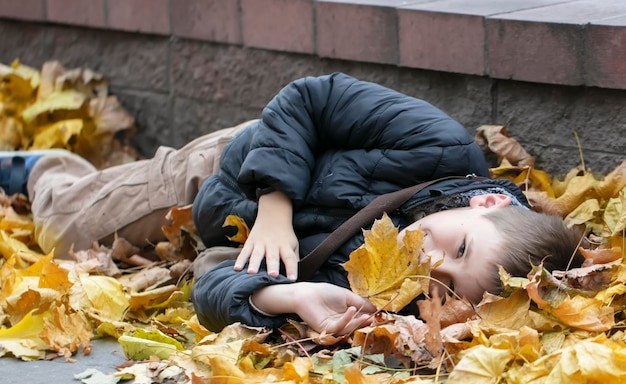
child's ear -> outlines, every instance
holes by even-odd
[[[490,207],[505,207],[511,205],[511,198],[503,194],[497,194],[489,193],[475,196],[470,199],[470,207],[474,208],[481,207],[489,208]]]

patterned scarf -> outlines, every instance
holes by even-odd
[[[505,189],[500,187],[493,187],[485,189],[477,189],[442,197],[434,201],[419,206],[413,213],[413,220],[418,220],[433,213],[450,209],[457,208],[468,207],[471,198],[475,196],[492,193],[495,194],[502,194],[511,198],[511,206],[518,206],[525,207],[516,197]]]

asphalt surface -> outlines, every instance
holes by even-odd
[[[0,359],[0,384],[63,384],[67,383],[80,384],[81,380],[75,379],[74,375],[79,374],[91,368],[96,369],[106,375],[116,372],[116,367],[120,365],[126,361],[121,345],[113,338],[92,340],[93,347],[90,355],[84,356],[81,349],[73,356],[74,362],[65,362],[63,357],[48,361],[41,360],[31,361],[25,361],[6,355]]]

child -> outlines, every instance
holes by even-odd
[[[339,225],[379,195],[449,175],[488,175],[488,169],[481,150],[462,126],[434,106],[375,84],[361,81],[340,73],[297,80],[285,87],[264,109],[262,119],[198,138],[181,149],[160,148],[153,159],[97,171],[89,164],[73,156],[45,156],[36,161],[27,179],[39,244],[48,251],[54,248],[56,257],[65,257],[73,243],[75,249],[88,248],[94,239],[108,244],[115,233],[138,245],[149,245],[161,240],[165,213],[172,207],[193,203],[194,221],[205,246],[235,246],[227,240],[230,229],[221,227],[227,215],[238,215],[251,225],[250,235],[236,260],[228,260],[197,276],[192,298],[201,323],[215,331],[235,321],[274,328],[283,324],[287,317],[300,317],[316,330],[344,334],[363,322],[374,309],[368,301],[351,292],[341,263],[364,241],[362,235],[356,235],[333,254],[309,281],[297,281],[297,259],[309,252]],[[387,213],[400,228],[420,228],[426,233],[424,249],[433,261],[444,259],[431,275],[475,302],[487,291],[498,292],[497,263],[515,275],[524,276],[532,265],[546,259],[547,268],[564,269],[577,246],[578,236],[566,229],[560,219],[531,212],[524,196],[512,183],[501,180],[477,180],[470,177],[437,183],[423,190],[398,209]]]
[[[327,260],[310,282],[295,282],[298,256],[306,255],[334,229],[378,195],[448,175],[488,175],[487,167],[482,153],[464,128],[432,105],[373,84],[358,81],[340,73],[326,77],[302,79],[289,85],[265,108],[262,121],[233,139],[222,156],[220,171],[204,183],[194,203],[195,223],[202,233],[205,244],[225,244],[225,234],[221,226],[226,214],[236,214],[252,225],[250,235],[235,262],[227,261],[211,269],[196,281],[192,298],[201,323],[215,331],[234,321],[275,328],[296,315],[317,330],[332,333],[347,333],[366,320],[373,309],[370,303],[350,291],[345,271],[340,264],[347,261],[350,253],[363,243],[363,237],[357,234]],[[431,275],[477,303],[485,290],[497,293],[500,287],[496,265],[500,264],[516,276],[524,276],[544,259],[548,269],[564,269],[575,251],[579,236],[566,229],[560,218],[530,212],[524,194],[511,183],[501,180],[474,180],[469,177],[465,180],[448,180],[423,190],[396,211],[388,213],[400,228],[423,229],[425,237],[424,249],[434,263],[443,258],[443,263]],[[249,204],[258,198],[258,212]]]

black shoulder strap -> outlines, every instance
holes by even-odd
[[[467,179],[467,177],[459,176],[449,176],[421,183],[420,184],[379,196],[342,224],[335,230],[310,253],[300,260],[298,268],[298,279],[303,281],[311,278],[332,253],[364,227],[372,224],[375,219],[379,219],[386,212],[390,212],[398,208],[418,192],[431,185],[445,180],[456,179]],[[480,177],[472,176],[472,179],[483,179]]]

